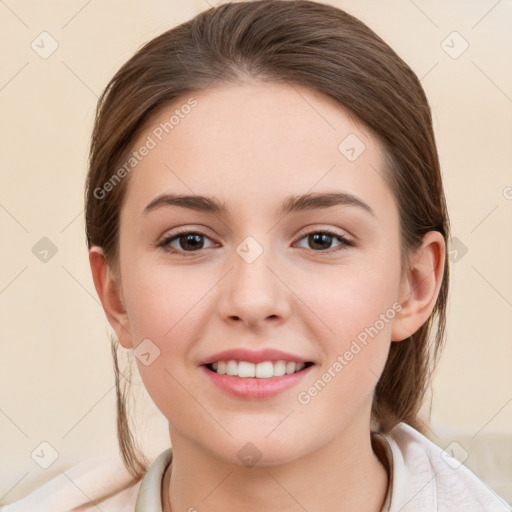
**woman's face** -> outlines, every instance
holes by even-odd
[[[385,184],[382,149],[376,139],[354,122],[337,103],[304,87],[258,83],[224,86],[194,95],[159,113],[134,146],[140,158],[132,173],[120,216],[120,292],[126,312],[126,331],[117,330],[123,346],[136,349],[140,374],[154,402],[168,419],[174,448],[183,443],[231,462],[285,463],[333,442],[345,433],[368,432],[372,395],[386,360],[402,299],[398,212],[392,193]]]

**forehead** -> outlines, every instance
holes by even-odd
[[[131,174],[125,203],[140,214],[148,203],[158,195],[166,192],[215,195],[238,208],[259,207],[276,201],[293,193],[321,192],[334,189],[346,191],[362,197],[378,209],[392,206],[394,202],[383,178],[383,152],[378,140],[345,109],[334,100],[316,91],[297,85],[269,83],[244,83],[224,85],[182,98],[153,117],[148,123],[146,129],[133,146],[135,151],[144,145],[151,146]]]

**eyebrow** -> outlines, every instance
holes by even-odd
[[[356,207],[374,216],[376,216],[372,208],[366,203],[356,196],[345,192],[331,192],[327,193],[309,193],[301,195],[291,195],[284,200],[278,213],[282,216],[290,213],[329,208],[335,206],[349,206]],[[162,207],[170,207],[175,206],[214,214],[222,216],[229,217],[229,210],[225,204],[215,198],[201,195],[181,195],[168,193],[158,196],[147,205],[143,212],[144,215]]]

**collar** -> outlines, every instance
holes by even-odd
[[[162,482],[165,472],[172,460],[172,448],[169,448],[160,455],[153,463],[142,479],[135,508],[135,512],[162,512],[161,494]]]

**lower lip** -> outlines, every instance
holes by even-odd
[[[314,365],[292,374],[264,379],[260,378],[241,378],[237,376],[223,375],[217,373],[210,370],[205,366],[200,367],[202,370],[212,382],[222,390],[236,397],[246,399],[264,399],[273,397],[291,388],[296,385],[307,375]]]

